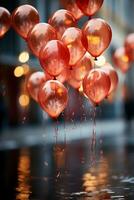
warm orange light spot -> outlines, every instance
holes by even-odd
[[[125,63],[129,62],[129,60],[128,56],[124,55],[125,56],[121,56],[123,57],[121,58],[123,62],[127,62]]]
[[[62,96],[63,95],[63,91],[60,87],[57,91],[57,93],[60,95],[58,96]]]
[[[14,71],[14,76],[16,77],[20,77],[24,74],[24,70],[22,66],[17,66]]]
[[[30,100],[28,95],[24,94],[22,94],[19,98],[19,104],[23,107],[25,107],[29,105]]]
[[[68,19],[66,21],[65,19],[65,24],[68,25],[72,24],[72,21]]]
[[[72,48],[72,44],[68,44],[67,46],[68,48]]]
[[[87,35],[88,42],[94,45],[98,45],[100,42],[100,37],[98,36],[89,35],[88,37]]]

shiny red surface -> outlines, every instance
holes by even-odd
[[[90,20],[84,25],[83,30],[84,36],[86,37],[88,45],[87,51],[94,57],[97,57],[101,55],[108,47],[111,41],[112,37],[112,31],[110,26],[102,19],[98,18],[95,18]]]
[[[11,16],[8,10],[3,7],[0,7],[0,38],[2,38],[9,29],[11,25]]]
[[[61,10],[56,11],[49,20],[49,24],[53,26],[56,29],[57,33],[58,39],[62,39],[61,38],[65,30],[70,27],[76,26],[76,20],[70,11],[63,9],[59,9]]]
[[[128,55],[127,55],[124,47],[119,47],[121,48],[118,48],[115,52],[113,56],[113,60],[115,64],[116,67],[120,69],[123,73],[126,73],[128,70],[130,66],[129,63],[129,59]]]
[[[126,53],[129,58],[130,61],[134,61],[134,33],[132,33],[128,35],[125,40],[125,47]]]
[[[76,0],[76,2],[78,6],[85,15],[90,16],[94,15],[100,8],[102,5],[104,0]]]
[[[86,51],[86,39],[83,35],[82,31],[80,29],[73,27],[67,29],[66,30],[63,35],[61,39],[65,45],[66,45],[68,49],[70,54],[70,58],[69,65],[74,65],[82,58]]]
[[[117,90],[116,89],[118,84],[119,78],[118,80],[118,75],[116,71],[112,66],[110,63],[107,63],[100,69],[104,70],[105,73],[109,76],[111,84],[110,89],[108,93],[109,96],[113,91]]]
[[[39,97],[39,102],[43,110],[47,112],[52,118],[57,118],[60,114],[65,108],[67,106],[68,98],[68,92],[64,85],[58,81],[56,80],[52,80],[44,83],[44,84],[41,88],[39,92],[39,94],[38,99]]]
[[[93,104],[98,105],[102,100],[106,98],[109,92],[110,86],[111,82],[110,84],[110,79],[108,75],[102,70],[98,68],[96,69],[92,69],[86,76],[83,81],[83,91],[89,99]]]
[[[33,6],[29,5],[26,4],[26,5],[19,6],[17,9],[15,9],[12,15],[12,24],[17,33],[25,39],[27,39],[28,34],[31,29],[38,23],[39,23],[39,16],[38,12]]]
[[[86,52],[82,58],[73,66],[72,67],[72,77],[78,81],[82,81],[88,72],[94,67],[94,63],[93,59],[92,59],[90,54],[87,52]]]
[[[37,23],[29,33],[28,36],[28,44],[34,55],[37,55],[35,56],[39,57],[39,54],[42,47],[46,45],[48,41],[55,39],[57,39],[57,34],[54,28],[50,25],[46,23],[38,23],[38,25]]]
[[[40,62],[43,69],[47,71],[47,73],[48,73],[53,76],[58,76],[64,69],[68,67],[69,63],[69,58],[70,58],[68,49],[67,48],[61,41],[57,40],[52,40],[48,42],[45,47],[41,49],[40,56]]]
[[[70,10],[68,11],[72,12],[73,15],[77,20],[81,18],[84,14],[83,13],[79,8],[76,3],[76,0],[60,0],[61,4],[63,5],[65,9]]]
[[[43,83],[52,78],[48,75],[40,71],[39,72],[35,72],[31,74],[27,81],[27,88],[30,95],[34,100],[38,102],[38,93],[40,88]]]

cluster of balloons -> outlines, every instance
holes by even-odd
[[[25,39],[31,52],[39,59],[43,72],[36,72],[30,75],[27,82],[27,86],[29,93],[34,100],[38,102],[43,109],[53,118],[57,118],[67,105],[68,101],[68,89],[62,84],[66,82],[76,89],[83,88],[83,93],[94,105],[98,105],[103,100],[107,97],[116,89],[118,81],[118,76],[114,68],[107,62],[102,68],[95,68],[95,60],[107,49],[111,41],[112,33],[110,26],[105,20],[98,18],[91,18],[100,8],[103,4],[103,0],[60,0],[66,9],[61,9],[55,12],[50,18],[47,23],[41,23],[39,17],[38,11],[30,5],[23,5],[14,10],[12,15],[4,8],[0,7],[0,37],[2,37],[7,31],[11,25],[20,36]],[[91,17],[80,30],[77,26],[77,21],[84,15]]]
[[[116,50],[113,55],[113,60],[117,68],[118,68],[124,73],[126,73],[129,69],[131,65],[132,62],[134,62],[134,33],[130,33],[130,35],[129,33],[125,39],[124,44],[125,45],[117,49]]]

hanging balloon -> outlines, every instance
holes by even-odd
[[[30,5],[26,5],[28,4],[20,6],[16,9],[15,10],[12,15],[12,24],[14,28],[19,35],[25,39],[27,39],[28,34],[31,29],[38,23],[39,23],[39,16],[38,12],[35,8]]]
[[[73,27],[67,29],[66,30],[63,35],[61,39],[63,42],[68,48],[70,54],[70,58],[69,65],[71,65],[71,66],[76,64],[82,57],[85,54],[86,50],[86,48],[85,50],[87,44],[86,42],[86,38],[84,38],[82,31],[80,29]]]
[[[83,16],[83,13],[79,8],[76,3],[76,0],[65,0],[67,1],[64,0],[60,0],[62,5],[64,6],[64,8],[71,12],[75,18],[76,19],[78,20],[79,19]]]
[[[129,58],[130,61],[134,61],[134,33],[132,33],[128,35],[125,40],[125,47],[126,53]]]
[[[87,51],[82,58],[73,66],[72,67],[72,77],[78,81],[82,81],[86,75],[94,66],[94,62],[91,56]]]
[[[53,76],[58,76],[64,69],[68,67],[69,63],[69,58],[70,58],[68,49],[67,48],[61,41],[57,40],[50,40],[46,45],[46,46],[41,49],[39,59],[40,57],[40,63],[43,69],[47,71],[47,73],[48,73]]]
[[[39,71],[40,72],[35,72],[31,74],[27,81],[27,88],[29,93],[34,100],[38,102],[38,93],[40,88],[42,84],[48,80],[52,79],[51,78],[49,75]]]
[[[11,25],[11,16],[9,12],[6,8],[2,7],[0,7],[0,38],[2,38],[9,29]]]
[[[105,73],[109,76],[111,84],[108,94],[108,97],[114,90],[115,92],[116,87],[117,89],[118,81],[118,75],[116,71],[112,66],[110,63],[105,63],[105,64],[102,68],[101,66],[102,71],[103,69]]]
[[[93,15],[100,9],[102,5],[104,0],[76,0],[76,2],[78,6],[83,13],[88,16],[92,16]]]
[[[57,34],[54,28],[50,25],[46,23],[38,23],[38,25],[37,23],[29,33],[28,36],[28,44],[30,48],[35,56],[39,57],[39,53],[42,47],[45,46],[48,41],[55,39],[57,39]]]
[[[116,66],[117,67],[124,73],[126,73],[128,70],[130,66],[129,63],[129,59],[125,51],[125,48],[123,47],[119,47],[121,48],[118,48],[115,52],[113,56],[113,60]]]
[[[55,28],[57,32],[57,35],[58,39],[62,39],[61,38],[65,30],[70,27],[76,26],[76,20],[73,16],[71,12],[63,9],[56,11],[49,20],[49,24]]]
[[[70,69],[66,68],[57,76],[56,75],[56,80],[57,80],[62,83],[66,82],[68,80],[70,71],[68,70]]]
[[[83,29],[84,36],[86,37],[88,45],[87,51],[94,57],[96,58],[102,54],[108,47],[111,41],[112,37],[112,31],[109,25],[103,20],[99,18],[89,20],[84,26]]]
[[[106,98],[109,92],[110,86],[111,82],[110,84],[110,79],[108,75],[102,70],[97,68],[98,69],[92,69],[85,77],[83,81],[83,90],[85,94],[90,100],[94,105],[98,105],[104,98]]]
[[[46,82],[45,82],[43,86],[40,88],[38,97],[40,105],[41,105],[42,109],[46,111],[52,118],[57,118],[60,114],[65,108],[67,106],[68,98],[68,92],[64,85],[58,81],[56,80],[51,80]]]

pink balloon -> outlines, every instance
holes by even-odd
[[[87,51],[82,58],[73,66],[72,67],[72,77],[78,81],[82,81],[86,75],[94,66],[94,62],[91,56]]]
[[[25,39],[27,39],[28,34],[31,29],[38,23],[39,23],[39,16],[38,12],[33,6],[29,5],[26,4],[26,5],[19,6],[19,7],[15,9],[12,15],[12,24],[17,33]]]
[[[85,49],[87,42],[86,44],[86,39],[83,35],[82,31],[80,29],[73,27],[67,29],[66,30],[63,35],[61,39],[63,42],[67,47],[70,53],[70,60],[69,65],[74,65],[82,58],[86,51],[86,49]]]
[[[28,43],[29,47],[32,51],[35,56],[39,57],[39,53],[42,47],[46,45],[48,41],[55,39],[57,39],[57,34],[54,28],[50,25],[46,23],[38,23],[38,25],[37,23],[29,33],[28,36]]]
[[[42,48],[40,52],[40,63],[43,69],[47,71],[46,72],[55,77],[56,76],[58,76],[63,70],[69,66],[69,59],[70,57],[69,52],[67,48],[64,44],[64,43],[58,40],[52,40],[48,42],[45,47]]]
[[[32,73],[28,79],[27,84],[27,88],[30,95],[34,100],[38,102],[38,93],[40,88],[43,83],[52,78],[49,76],[49,75],[39,71],[40,72],[36,72]]]
[[[116,67],[120,69],[123,73],[126,73],[130,67],[129,63],[129,59],[128,55],[127,55],[124,47],[119,47],[121,48],[118,48],[115,52],[113,56],[113,60],[115,64]]]
[[[67,28],[76,26],[76,20],[70,11],[63,9],[59,9],[61,10],[56,11],[49,20],[49,24],[55,28],[57,32],[58,39],[62,39],[61,38],[64,32]]]
[[[86,76],[83,81],[83,90],[86,95],[94,105],[98,105],[102,100],[106,98],[109,92],[111,84],[109,76],[102,70],[98,68],[94,69],[92,69]]]
[[[9,12],[6,8],[2,7],[0,7],[0,38],[2,38],[9,29],[11,25],[11,16]]]
[[[110,89],[108,93],[109,96],[114,90],[115,92],[116,87],[117,89],[118,81],[118,75],[116,71],[112,66],[110,63],[107,63],[100,69],[104,70],[105,73],[109,76],[111,83]]]
[[[56,80],[51,80],[46,82],[45,82],[43,86],[40,88],[38,97],[40,105],[41,105],[42,109],[48,113],[52,118],[57,118],[60,114],[65,108],[67,106],[68,98],[68,92],[64,85],[58,81]]]

